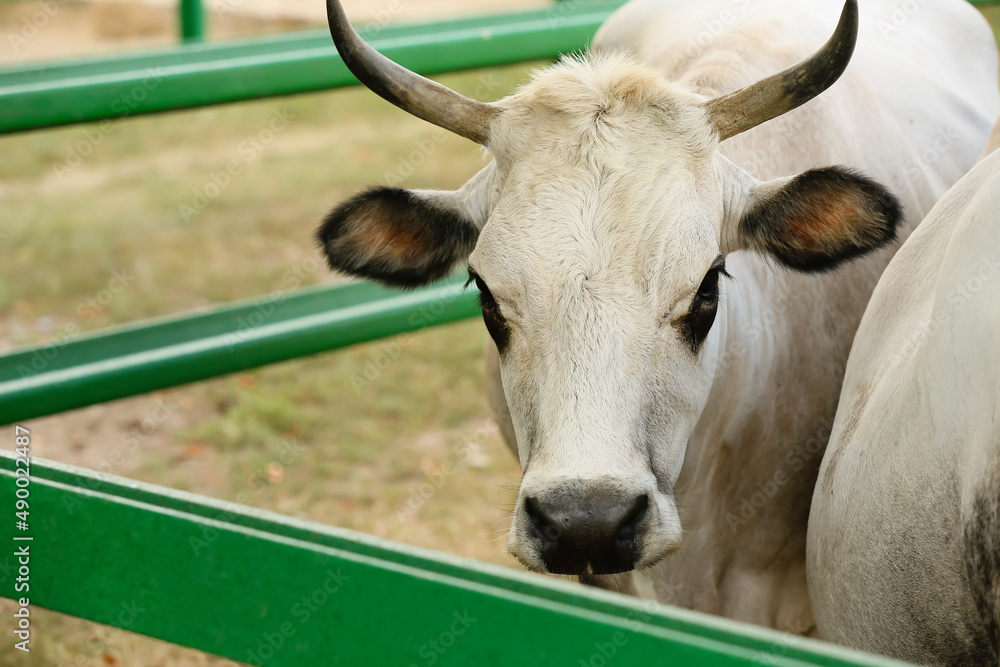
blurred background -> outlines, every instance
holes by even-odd
[[[95,135],[95,123],[0,137],[0,350],[47,341],[74,324],[86,331],[288,289],[290,272],[300,286],[340,281],[319,260],[312,233],[328,209],[363,186],[401,180],[408,187],[448,189],[458,187],[484,164],[480,148],[400,112],[363,88],[348,89],[125,119]],[[248,505],[517,568],[503,546],[520,469],[493,425],[485,398],[482,357],[485,328],[477,319],[32,421],[33,455],[230,501],[242,498]],[[30,40],[12,39],[40,9],[39,1],[0,1],[0,66],[173,45],[179,37],[175,0],[49,2],[58,8]],[[41,610],[33,610],[34,642],[31,656],[0,654],[0,665],[77,666],[116,665],[231,665],[235,663],[123,631]],[[209,40],[326,26],[321,0],[205,0]],[[547,0],[346,0],[352,21],[383,24],[545,6]],[[435,77],[465,95],[491,101],[512,92],[539,63]],[[183,210],[235,158],[243,165],[239,174],[193,214]],[[249,155],[241,147],[264,128],[280,126],[271,139]],[[1000,25],[1000,7],[982,8],[995,27]],[[422,154],[419,167],[406,168],[415,150]],[[92,145],[87,155],[74,155],[82,140]],[[8,616],[12,603],[0,599],[0,614]]]

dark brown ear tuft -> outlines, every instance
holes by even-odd
[[[829,167],[805,172],[795,177],[783,187],[762,197],[744,216],[740,224],[740,233],[747,245],[759,251],[773,256],[788,267],[805,272],[829,270],[844,262],[887,245],[895,239],[897,226],[903,218],[902,208],[896,197],[880,184],[857,172],[841,167]]]
[[[474,247],[478,236],[478,227],[459,210],[450,208],[442,201],[427,198],[407,190],[391,187],[378,187],[358,194],[332,210],[325,218],[316,235],[331,268],[351,275],[371,279],[396,287],[417,287],[447,275],[458,262],[466,259]]]

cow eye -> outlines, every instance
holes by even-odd
[[[491,300],[493,299],[492,295],[489,290],[484,281],[477,275],[473,275],[474,281],[482,296],[488,296]]]
[[[480,292],[479,300],[486,328],[497,346],[498,350],[502,354],[506,348],[509,341],[510,330],[506,320],[502,314],[500,308],[485,282],[480,276],[470,271],[470,281],[474,281]]]
[[[718,299],[718,290],[719,278],[721,269],[713,266],[706,274],[696,293],[696,298],[705,301],[712,301]]]
[[[690,309],[684,322],[684,334],[693,351],[697,352],[713,325],[717,313],[719,297],[719,281],[721,275],[727,275],[722,257],[719,257],[708,270],[692,300]]]

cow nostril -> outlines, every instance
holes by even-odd
[[[554,524],[553,520],[547,515],[535,498],[527,497],[524,504],[526,513],[534,526],[544,539],[550,542],[554,542],[558,540],[559,532]]]
[[[634,500],[618,527],[615,537],[618,542],[624,542],[630,545],[634,543],[637,534],[638,528],[647,514],[649,502],[648,496],[643,495],[634,499]]]
[[[576,516],[577,512],[547,506],[534,497],[526,497],[524,501],[524,510],[537,533],[548,543],[558,543],[564,528],[567,532],[567,539],[575,540],[583,537],[588,541],[596,538],[611,539],[618,543],[619,547],[632,548],[641,524],[645,518],[649,508],[649,498],[645,495],[634,498],[628,506],[618,505],[617,509],[604,508],[602,512],[593,507],[586,507],[583,512]]]
[[[579,574],[588,573],[607,574],[631,570],[638,559],[640,538],[645,526],[652,501],[647,495],[636,496],[631,499],[624,498],[613,491],[594,489],[587,493],[557,493],[523,498],[522,509],[540,556],[549,572],[561,574]]]

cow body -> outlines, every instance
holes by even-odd
[[[874,285],[896,245],[830,272],[817,275],[788,272],[753,252],[735,252],[726,258],[733,281],[726,282],[719,319],[711,391],[688,443],[684,466],[674,488],[685,534],[683,546],[650,570],[660,601],[796,632],[810,632],[813,626],[805,580],[805,543],[809,501],[834,415],[844,367],[853,336]],[[970,168],[986,140],[992,116],[1000,109],[996,91],[996,51],[991,33],[978,13],[962,0],[927,4],[903,26],[884,34],[894,6],[890,1],[863,4],[860,37],[852,65],[832,89],[806,105],[720,145],[720,152],[758,178],[769,179],[832,163],[858,167],[893,187],[907,211],[905,230],[914,227],[946,189]],[[713,97],[747,84],[803,58],[823,39],[836,17],[836,7],[824,2],[705,2],[640,0],[626,5],[600,29],[592,51],[628,50],[694,91]],[[494,345],[488,341],[487,363],[491,402],[510,444],[516,450]]]
[[[590,53],[545,68],[513,95],[488,105],[470,100],[388,62],[360,41],[337,2],[328,0],[331,32],[349,67],[365,84],[394,104],[483,145],[494,160],[454,192],[373,188],[333,208],[316,234],[332,268],[397,286],[424,285],[467,261],[470,277],[480,291],[484,321],[496,348],[491,397],[524,470],[506,546],[529,569],[592,578],[650,569],[661,601],[804,633],[813,626],[803,571],[808,503],[854,331],[876,280],[896,247],[937,198],[972,165],[998,112],[996,54],[988,26],[963,0],[945,0],[924,6],[893,34],[883,37],[875,23],[892,12],[889,0],[865,3],[856,60],[848,67],[858,31],[858,3],[847,0],[838,22],[834,7],[820,0],[741,2],[643,1],[626,5],[603,26]],[[873,178],[897,186],[899,199]],[[928,165],[907,171],[914,158]]]
[[[879,283],[859,329],[848,364],[838,414],[813,497],[808,546],[809,581],[820,635],[833,641],[919,663],[941,665],[988,665],[1000,660],[1000,450],[1000,246],[1000,152],[992,152],[946,194],[894,258]]]

